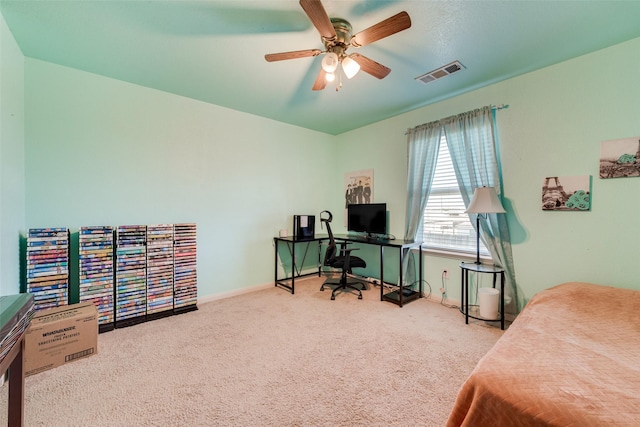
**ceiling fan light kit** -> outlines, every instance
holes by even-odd
[[[342,61],[342,65],[343,71],[344,71],[347,78],[350,79],[356,75],[360,69],[360,65],[355,61],[349,57],[347,55]]]
[[[337,54],[333,52],[328,52],[324,57],[321,64],[323,69],[328,73],[334,73],[337,68],[339,63],[339,59]]]
[[[411,26],[411,20],[408,14],[403,11],[372,26],[352,36],[352,27],[349,22],[341,18],[329,18],[320,0],[300,0],[300,4],[312,23],[319,33],[325,50],[312,49],[271,54],[266,54],[265,59],[269,62],[314,56],[324,54],[321,64],[321,68],[313,86],[313,90],[323,90],[327,83],[335,80],[335,73],[340,64],[347,79],[351,79],[361,70],[379,79],[386,77],[392,70],[358,53],[347,54],[346,52],[349,47],[359,48],[404,30]],[[337,89],[341,86],[341,80]]]

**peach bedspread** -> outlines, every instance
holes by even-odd
[[[583,283],[564,283],[536,294],[496,344],[480,361],[461,389],[446,426],[612,426],[640,426],[640,291]]]

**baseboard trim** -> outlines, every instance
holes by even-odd
[[[198,298],[198,304],[203,304],[214,301],[228,298],[249,293],[258,291],[266,289],[275,286],[272,282],[271,283],[263,284],[240,289],[233,290],[229,291],[206,296],[204,297]]]
[[[198,304],[205,304],[209,302],[220,300],[236,296],[258,291],[267,289],[273,287],[274,283],[267,283],[250,287],[224,292],[199,298],[198,299]],[[459,308],[461,304],[460,301],[447,298],[443,304],[449,306]],[[432,294],[424,298],[430,302],[442,304],[441,298]],[[512,323],[516,316],[510,313],[506,313],[504,319]],[[304,277],[296,280],[302,281],[310,277]],[[364,277],[358,277],[367,281],[369,281]]]
[[[459,310],[461,306],[461,301],[453,299],[447,298],[443,303],[441,298],[433,294],[424,298],[433,303],[442,304],[449,307],[458,309]],[[505,313],[505,321],[512,322],[515,320],[516,316],[511,313]]]

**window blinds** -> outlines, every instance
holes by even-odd
[[[461,195],[444,135],[441,139],[434,179],[428,201],[423,215],[423,237],[427,246],[435,249],[475,253],[476,249],[476,235],[468,216],[465,212],[465,206]],[[480,253],[488,256],[488,252],[481,241]]]

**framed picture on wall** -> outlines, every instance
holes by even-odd
[[[350,172],[345,174],[344,190],[345,198],[345,209],[350,204],[368,204],[373,202],[373,169],[369,169],[355,172]]]
[[[640,177],[640,136],[637,137],[605,141],[601,142],[600,166],[599,177],[603,178]]]
[[[344,221],[346,227],[347,217],[347,206],[350,204],[368,204],[373,203],[374,198],[373,183],[373,169],[369,169],[358,171],[345,173],[344,184],[344,198],[345,202],[344,207]]]
[[[542,210],[549,211],[586,211],[590,210],[591,204],[591,198],[590,189],[591,177],[587,175],[585,176],[568,176],[560,177],[556,176],[546,177],[544,180],[542,190]]]

